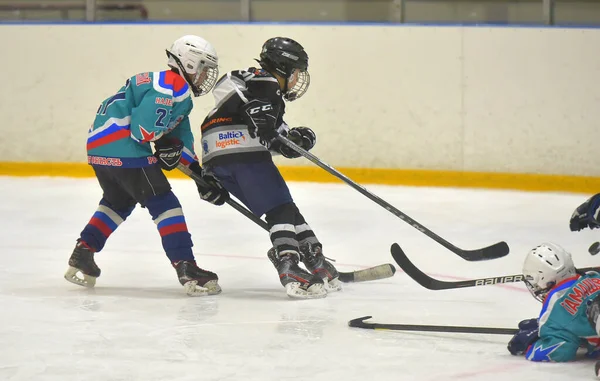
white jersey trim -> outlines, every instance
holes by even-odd
[[[165,88],[160,85],[160,72],[153,72],[153,89],[162,94],[170,96],[174,102],[181,102],[191,96],[191,92],[189,86],[185,93],[179,96],[174,96],[172,89]]]
[[[556,303],[566,292],[570,290],[569,288],[562,290],[554,293],[549,301],[546,309],[544,313],[539,319],[539,328],[541,329],[542,327],[547,321]]]
[[[119,126],[124,127],[130,125],[131,120],[131,116],[127,116],[123,118],[114,118],[112,117],[105,121],[105,123],[101,126],[95,129],[89,131],[88,137],[92,137],[102,132],[107,129],[112,125],[115,124]]]

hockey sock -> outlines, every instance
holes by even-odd
[[[109,202],[102,198],[96,211],[88,223],[80,234],[81,240],[91,249],[97,252],[102,250],[108,238],[117,228],[131,213],[135,206],[126,209],[120,210],[115,209]]]
[[[311,228],[306,222],[304,218],[301,213],[297,210],[295,221],[295,227],[296,237],[300,244],[300,245],[304,245],[308,244],[312,245],[319,244],[319,242],[315,234]]]
[[[276,248],[278,253],[284,253],[287,251],[298,252],[298,241],[296,237],[295,220],[296,214],[298,210],[294,203],[288,203],[279,206],[266,213],[266,219],[269,229],[270,238],[274,248]]]
[[[168,258],[173,263],[183,260],[189,261],[193,261],[192,244],[191,236],[188,231],[181,205],[174,193],[170,191],[164,194],[154,196],[147,200],[145,204],[155,223],[161,236],[163,247]]]

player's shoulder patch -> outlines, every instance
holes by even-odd
[[[189,86],[185,80],[179,75],[172,71],[162,71],[154,74],[153,86],[155,90],[163,94],[167,94],[172,95],[174,101],[178,102],[190,96],[189,90]]]
[[[152,79],[149,72],[144,72],[146,73],[140,73],[135,76],[135,85],[138,86],[144,85],[152,82]]]
[[[248,72],[252,73],[256,77],[272,77],[272,75],[268,72],[265,70],[261,68],[255,68],[253,67],[248,69]]]
[[[274,75],[263,69],[251,67],[247,69],[248,76],[245,79],[246,82],[251,82],[260,83],[271,82],[278,85],[278,81]]]
[[[251,81],[277,81],[275,77],[272,74],[265,70],[260,68],[251,67],[244,69],[236,70],[229,73],[231,77],[234,77],[242,80],[246,82]]]

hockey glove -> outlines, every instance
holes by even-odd
[[[525,330],[531,330],[538,329],[538,320],[537,318],[534,318],[530,319],[522,320],[518,325],[518,329],[522,331]]]
[[[169,171],[176,168],[181,158],[182,153],[184,145],[183,142],[175,138],[163,137],[156,141],[155,142],[155,153],[154,155],[158,160],[159,165],[165,170]]]
[[[211,175],[205,172],[198,162],[193,162],[189,167],[192,171],[200,176],[204,182],[204,185],[196,181],[197,188],[201,198],[202,199],[215,205],[223,205],[230,197],[228,192],[218,181],[218,180]]]
[[[287,134],[287,138],[294,143],[307,151],[314,147],[316,143],[316,135],[310,128],[306,127],[296,127],[290,129]],[[295,151],[284,144],[282,144],[276,148],[284,157],[289,158],[296,158],[301,156],[301,154]]]
[[[571,217],[570,222],[570,231],[578,231],[588,227],[591,229],[598,228],[600,227],[600,223],[598,219],[599,215],[600,199],[600,194],[597,194],[592,197],[576,208]]]
[[[278,135],[276,127],[277,117],[277,113],[270,102],[254,99],[242,106],[242,115],[248,127],[249,136],[253,138],[259,137],[262,144],[268,147],[269,145]]]
[[[515,334],[509,342],[507,348],[509,352],[513,355],[522,355],[526,353],[528,348],[539,338],[538,333],[538,328],[528,330],[521,330]]]

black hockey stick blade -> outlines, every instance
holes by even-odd
[[[397,264],[405,273],[422,286],[431,290],[440,290],[479,286],[504,283],[519,282],[523,280],[523,276],[519,274],[506,276],[459,281],[441,281],[433,278],[427,275],[419,269],[412,263],[398,244],[394,243],[391,247],[391,254]]]
[[[380,330],[414,331],[423,332],[465,333],[484,334],[512,335],[518,332],[518,329],[508,328],[484,327],[460,326],[419,325],[405,324],[391,324],[369,323],[364,321],[372,318],[372,316],[365,316],[363,317],[354,319],[349,321],[348,325],[351,327],[358,328]]]
[[[507,243],[502,241],[489,246],[484,248],[473,250],[464,250],[460,249],[453,251],[464,259],[468,261],[479,261],[495,259],[503,257],[507,255],[510,251],[509,247]]]
[[[339,272],[339,280],[345,283],[360,282],[369,281],[388,278],[393,276],[396,271],[395,267],[391,264],[383,264],[369,268],[346,273]]]
[[[471,287],[492,285],[520,282],[524,280],[523,274],[508,275],[459,281],[443,281],[435,279],[427,275],[419,269],[411,262],[398,244],[394,243],[391,247],[391,254],[398,265],[405,273],[422,286],[431,290],[440,290],[464,288]],[[598,271],[599,269],[595,267],[589,267],[578,270],[583,273],[589,271]]]

